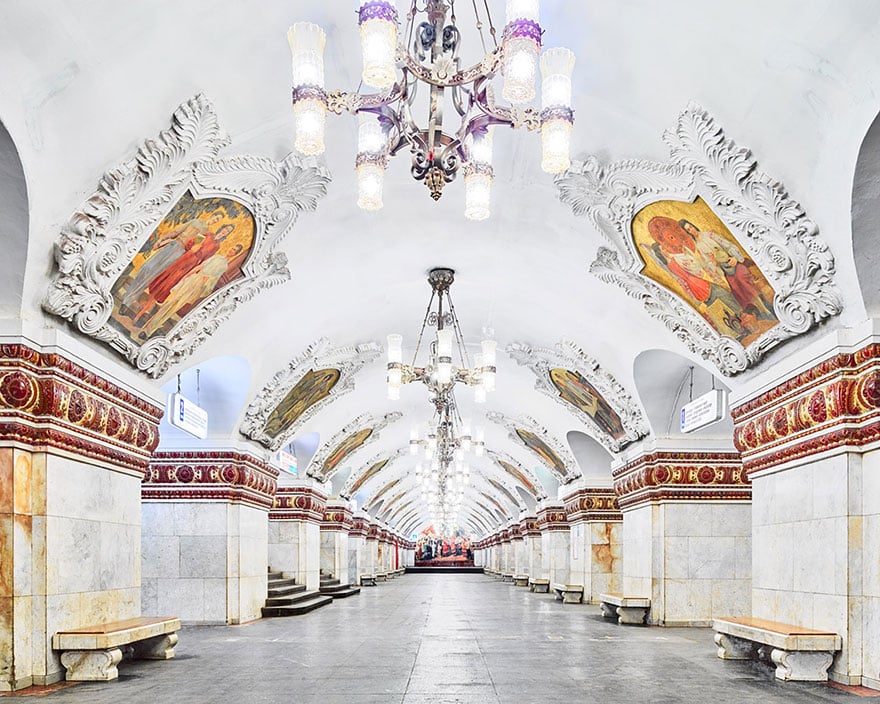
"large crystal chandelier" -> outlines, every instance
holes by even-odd
[[[457,24],[454,0],[411,0],[401,37],[395,0],[364,0],[358,9],[363,61],[362,82],[377,93],[325,91],[323,61],[325,34],[316,24],[296,23],[287,33],[293,55],[293,99],[296,128],[296,148],[306,155],[323,154],[326,110],[339,114],[345,111],[358,115],[358,151],[356,162],[359,207],[372,211],[382,208],[382,186],[388,158],[408,147],[413,178],[424,181],[435,201],[440,198],[444,184],[452,181],[461,169],[465,182],[465,216],[479,221],[489,217],[491,188],[494,177],[492,165],[492,133],[497,124],[542,131],[542,170],[555,175],[568,169],[570,137],[573,123],[571,76],[576,57],[563,48],[548,49],[540,59],[542,110],[524,106],[535,98],[535,81],[542,37],[539,21],[539,0],[506,0],[506,21],[500,46],[487,1],[483,0],[485,19],[473,1],[476,26],[485,54],[480,62],[462,69],[459,54],[461,34]],[[427,93],[427,123],[419,124],[413,113],[420,85]],[[456,132],[443,132],[447,96],[460,119]],[[500,73],[503,78],[502,96],[511,106],[497,105],[491,80]],[[493,48],[488,49],[482,30],[487,24]]]
[[[437,267],[429,272],[428,279],[432,292],[418,338],[411,364],[403,363],[402,336],[394,333],[388,336],[387,382],[389,399],[399,400],[402,385],[418,381],[427,386],[434,414],[423,437],[417,428],[410,433],[410,451],[414,456],[423,453],[425,463],[417,466],[416,475],[422,489],[422,499],[431,509],[433,519],[447,527],[454,525],[469,480],[470,470],[466,461],[467,452],[481,458],[484,451],[483,429],[472,431],[470,422],[462,419],[455,396],[455,387],[458,382],[473,387],[476,402],[484,402],[487,394],[495,389],[496,342],[488,339],[481,342],[481,351],[473,356],[475,365],[471,365],[449,290],[454,280],[454,270]],[[428,358],[420,366],[417,362],[426,331],[434,332],[434,339],[430,340]]]

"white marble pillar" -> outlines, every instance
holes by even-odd
[[[753,487],[751,615],[837,633],[843,638],[843,648],[834,658],[828,676],[838,682],[880,689],[880,419],[880,321],[873,320],[853,329],[838,330],[800,353],[787,358],[788,370],[784,377],[757,377],[749,390],[732,402],[736,444]]]
[[[202,452],[175,450],[156,452],[142,487],[142,603],[144,615],[155,616],[173,614],[188,623],[241,623],[258,619],[267,595],[268,512],[273,503],[278,472],[256,457],[236,450],[217,450]]]
[[[714,616],[735,616],[748,614],[751,585],[751,489],[742,470],[739,454],[704,438],[689,449],[678,439],[674,447],[653,445],[622,455],[612,470],[619,504],[623,515],[622,537],[623,553],[622,591],[627,596],[651,598],[649,622],[656,625],[709,626]]]
[[[371,573],[367,567],[366,544],[369,517],[365,512],[359,511],[352,516],[352,526],[349,532],[349,566],[348,571],[350,583],[357,585],[360,579],[360,575]]]
[[[282,571],[296,579],[297,584],[304,584],[308,590],[318,590],[320,583],[320,550],[321,544],[320,529],[327,497],[324,485],[312,479],[295,479],[282,475],[279,479],[278,489],[274,505],[269,515],[269,541],[268,552],[269,566],[274,570]]]
[[[584,586],[584,601],[595,603],[601,593],[620,592],[622,587],[622,515],[618,507],[616,495],[610,481],[599,487],[594,479],[589,483],[583,480],[569,486],[563,499],[570,528],[571,561],[570,566],[570,582]]]
[[[367,535],[365,540],[364,569],[364,574],[375,574],[381,571],[379,563],[379,526],[372,521],[367,524]]]
[[[501,531],[500,538],[500,571],[504,574],[511,574],[513,561],[511,553],[512,547],[508,528]]]
[[[152,453],[158,443],[158,424],[163,410],[136,374],[122,370],[113,378],[107,370],[117,366],[106,357],[92,364],[64,351],[70,340],[61,334],[45,331],[45,349],[28,339],[3,337],[0,346],[0,692],[50,684],[65,678],[58,652],[52,650],[51,637],[57,631],[141,616],[141,554],[140,487]]]
[[[515,523],[510,526],[509,531],[511,543],[511,573],[515,575],[520,575],[525,574],[526,560],[525,541],[519,523]]]
[[[547,501],[540,504],[537,515],[538,523],[541,534],[541,577],[550,580],[551,584],[556,583],[570,583],[570,534],[564,504],[554,501]]]
[[[520,525],[520,531],[523,536],[525,544],[526,559],[525,563],[526,567],[524,573],[533,578],[540,578],[542,567],[542,544],[541,533],[539,529],[536,515],[527,515],[521,518]]]
[[[320,530],[321,547],[320,568],[327,575],[331,575],[342,584],[349,584],[357,581],[357,577],[352,577],[349,573],[349,532],[353,524],[352,513],[346,501],[335,499],[327,500]]]

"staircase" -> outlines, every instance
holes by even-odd
[[[335,599],[348,597],[360,593],[360,587],[347,584],[340,584],[340,580],[332,578],[332,575],[328,575],[321,572],[319,590],[322,595],[326,595]]]
[[[332,598],[314,590],[307,591],[305,585],[297,585],[294,579],[286,578],[282,572],[274,572],[270,570],[268,574],[268,597],[265,605],[262,609],[263,618],[300,615],[326,605],[332,602]]]

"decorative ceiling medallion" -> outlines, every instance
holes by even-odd
[[[332,478],[340,468],[343,461],[365,445],[377,439],[380,431],[390,424],[402,418],[402,412],[391,412],[380,418],[368,413],[360,415],[344,427],[319,449],[307,466],[306,475],[314,477],[320,481],[325,482]]]
[[[362,470],[356,470],[352,471],[339,493],[342,499],[349,500],[380,472],[397,459],[408,454],[408,447],[404,447],[391,454],[384,452],[375,456],[363,466]]]
[[[506,347],[507,354],[522,366],[529,367],[537,377],[535,388],[564,406],[586,426],[590,435],[612,453],[618,452],[628,445],[649,434],[650,428],[638,405],[617,380],[571,340],[564,338],[552,348],[534,348],[527,343],[515,342]]]
[[[556,179],[561,201],[570,205],[575,214],[587,216],[613,247],[601,247],[589,270],[602,280],[620,286],[679,337],[695,353],[714,363],[723,374],[732,375],[751,367],[780,342],[803,333],[816,324],[842,311],[842,298],[834,280],[834,259],[816,226],[780,183],[759,170],[752,153],[728,138],[707,111],[692,102],[681,114],[675,129],[663,135],[672,155],[669,163],[629,160],[603,165],[593,156]]]
[[[281,162],[243,155],[220,159],[217,153],[230,142],[219,127],[212,103],[199,94],[174,111],[171,127],[143,143],[133,157],[104,174],[96,190],[64,226],[54,251],[57,269],[42,307],[71,322],[81,333],[104,342],[154,379],[191,353],[242,303],[260,291],[290,279],[286,256],[276,248],[304,210],[314,210],[330,182],[329,172],[312,161],[291,155]]]
[[[354,389],[354,376],[366,364],[376,359],[382,351],[376,342],[369,342],[350,347],[333,348],[328,338],[321,338],[276,374],[262,389],[248,408],[240,427],[241,434],[264,445],[274,451],[286,444],[306,421],[337,398]]]
[[[538,479],[536,475],[516,461],[515,459],[505,453],[489,450],[488,454],[502,470],[515,480],[538,501],[543,499],[547,496],[542,484]]]
[[[580,477],[581,473],[571,452],[532,417],[524,414],[515,420],[495,411],[486,414],[489,420],[505,427],[509,432],[509,437],[519,444],[523,445],[537,455],[558,481],[562,484],[566,484]]]

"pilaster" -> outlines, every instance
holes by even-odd
[[[353,524],[353,517],[352,512],[345,501],[336,499],[326,502],[320,532],[321,547],[320,562],[321,569],[326,574],[331,574],[343,584],[356,582],[357,578],[349,576],[349,534]]]
[[[560,502],[554,501],[548,501],[539,506],[537,514],[537,522],[541,537],[541,578],[549,579],[551,583],[568,583],[570,579],[570,529],[568,524],[564,505]]]
[[[616,495],[612,486],[587,486],[582,484],[566,494],[563,500],[570,529],[571,549],[571,583],[584,586],[584,600],[596,603],[600,593],[620,592],[622,587],[622,525],[623,517],[618,506]]]
[[[299,584],[305,585],[308,590],[317,590],[320,585],[320,553],[321,543],[320,530],[328,497],[322,484],[310,479],[286,480],[284,484],[279,484],[273,505],[269,513],[269,564],[273,569],[282,571],[293,576]]]

